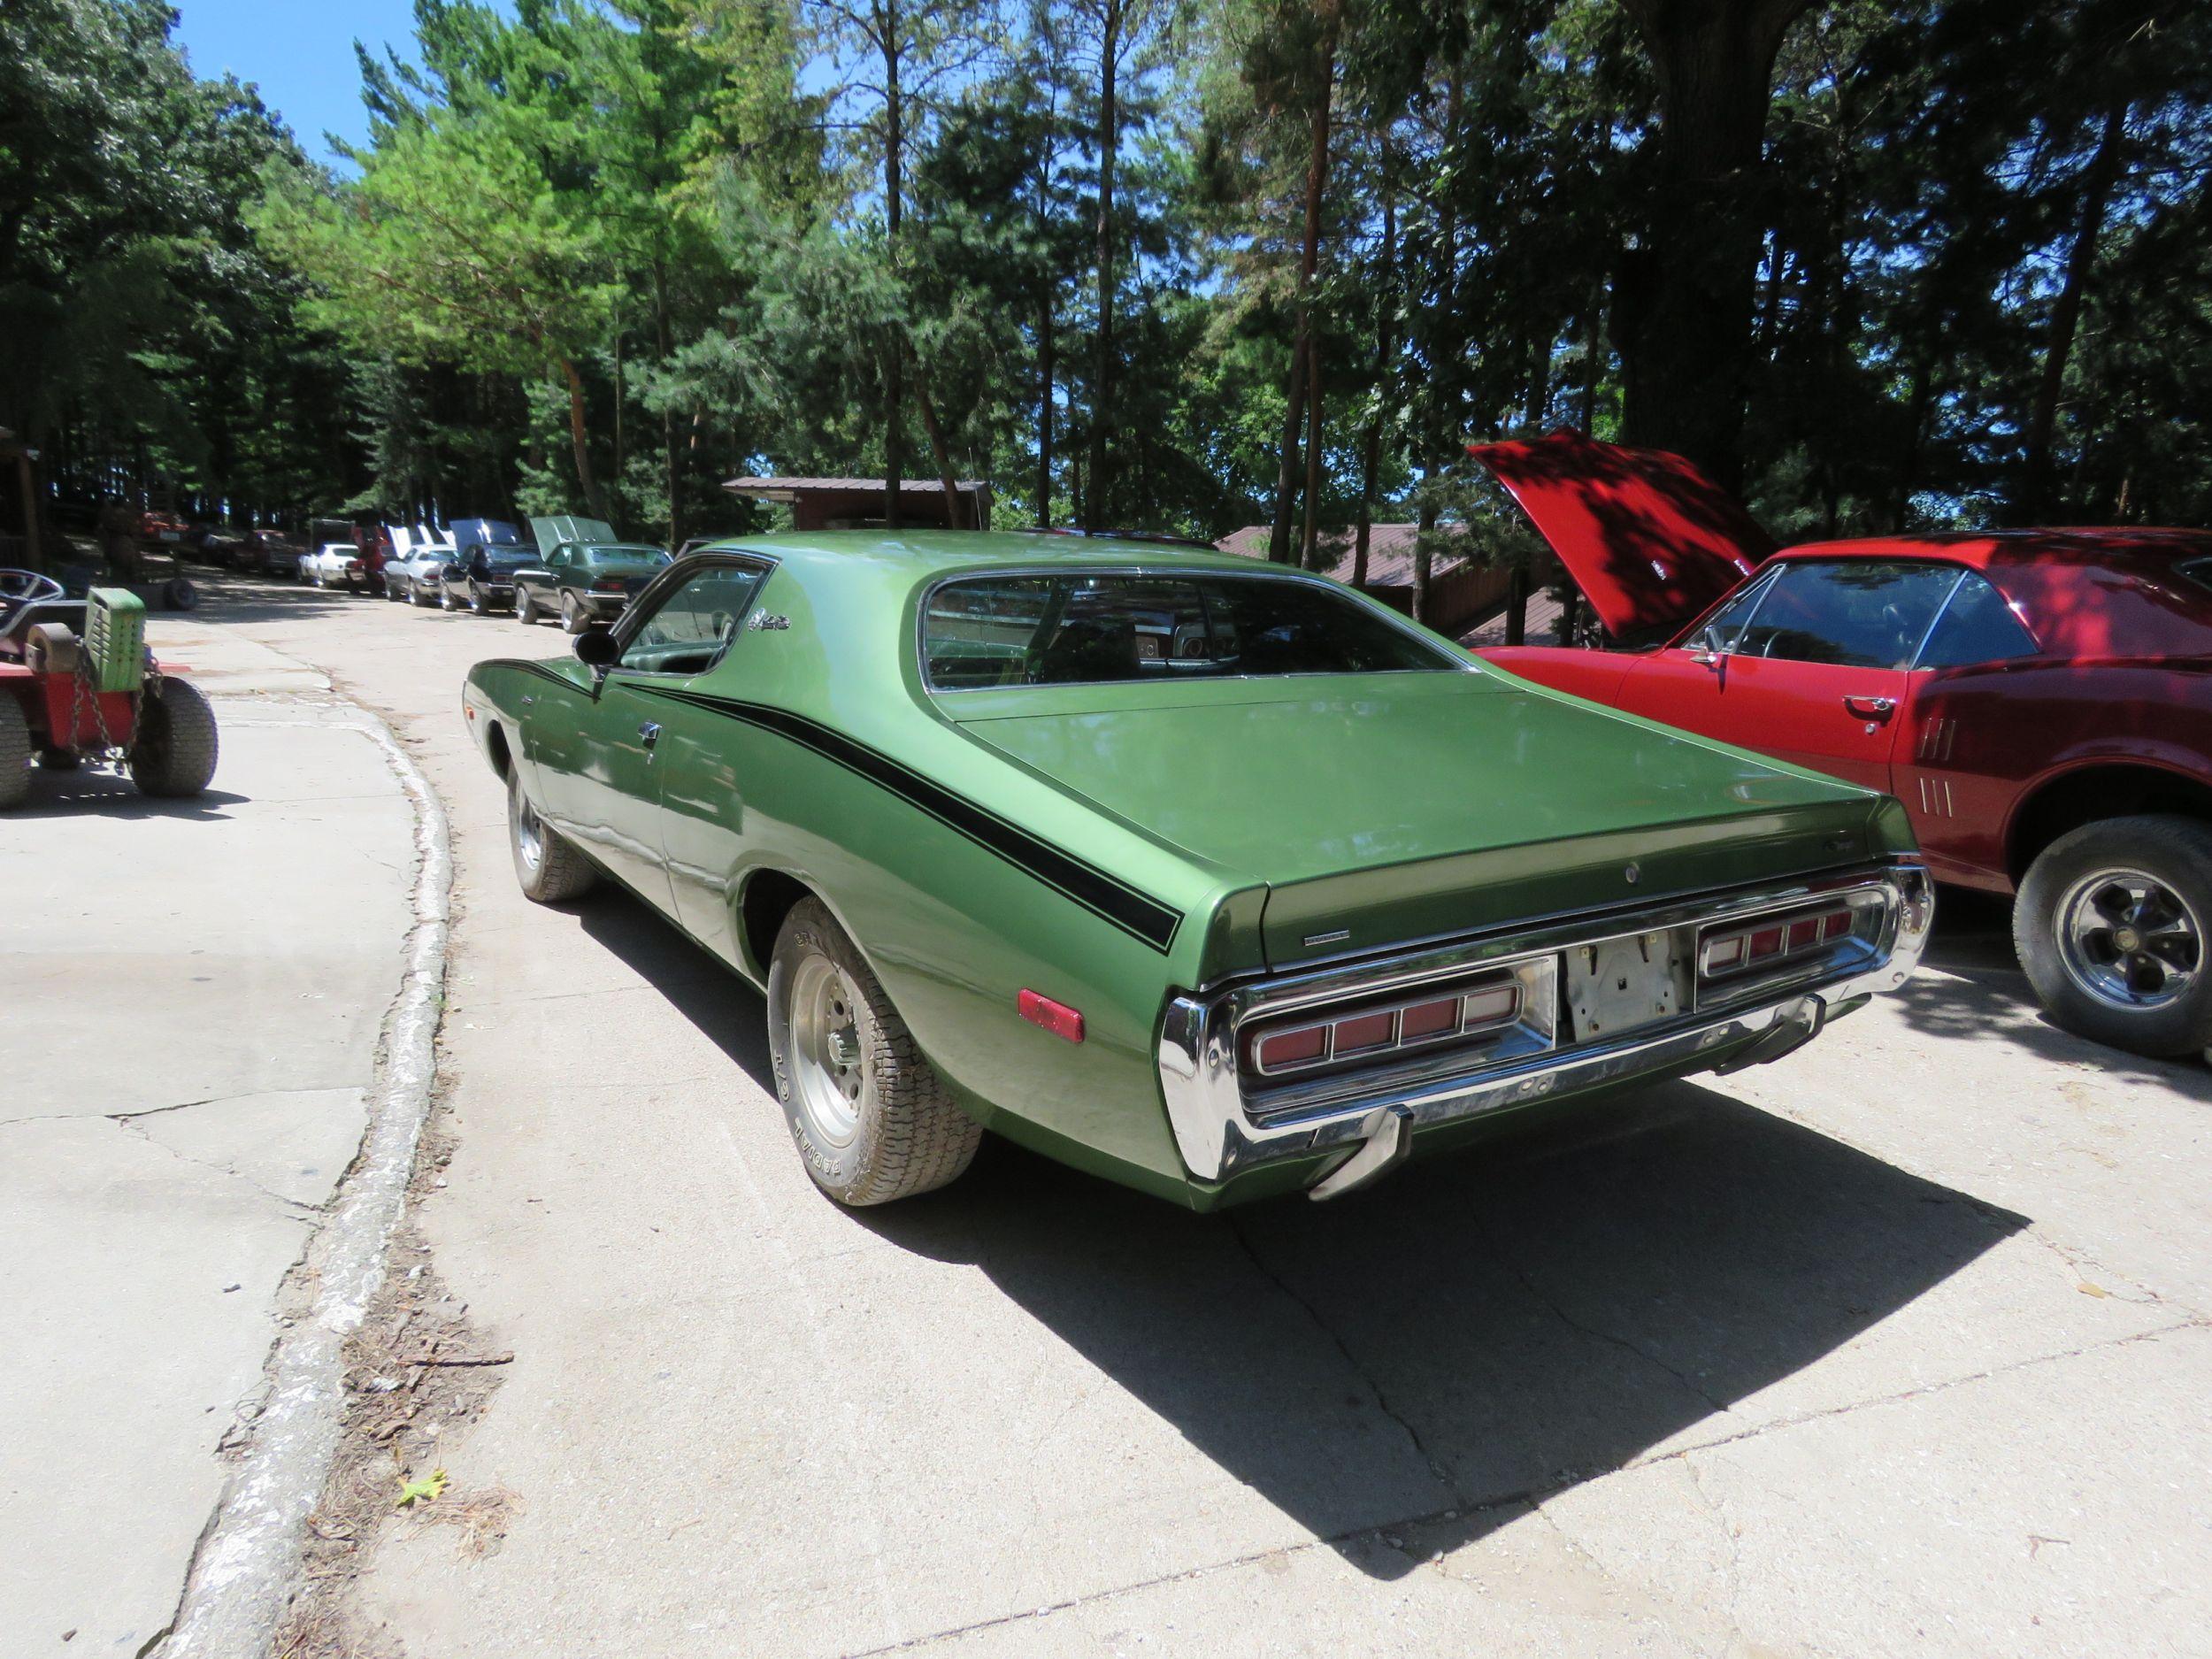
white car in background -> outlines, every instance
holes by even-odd
[[[360,549],[350,543],[324,543],[312,553],[303,555],[299,562],[299,580],[325,590],[334,585],[342,585],[349,592],[363,591],[366,585],[365,570]]]

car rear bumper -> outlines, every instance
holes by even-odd
[[[1315,1195],[1326,1196],[1379,1172],[1410,1151],[1417,1133],[1516,1108],[1692,1071],[1734,1069],[1778,1058],[1816,1035],[1829,1016],[1902,985],[1920,960],[1933,914],[1933,888],[1924,866],[1914,861],[1630,911],[1550,923],[1363,963],[1245,983],[1169,1001],[1157,1048],[1161,1087],[1180,1154],[1193,1179],[1217,1183],[1280,1161],[1331,1156],[1319,1164]],[[1789,911],[1817,901],[1860,905],[1865,933],[1834,959],[1697,994],[1699,1006],[1615,1033],[1577,1041],[1567,1019],[1537,1037],[1537,1048],[1461,1056],[1363,1084],[1355,1077],[1310,1095],[1256,1101],[1240,1060],[1240,1026],[1256,1018],[1445,982],[1474,972],[1536,970],[1546,995],[1556,997],[1557,967],[1567,951],[1586,944],[1702,927]]]

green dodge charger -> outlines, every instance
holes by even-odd
[[[483,662],[468,677],[465,718],[507,791],[515,869],[530,898],[564,902],[611,876],[764,990],[777,1088],[809,1174],[842,1203],[880,1203],[952,1180],[989,1127],[1056,1158],[1198,1210],[1302,1187],[1323,1198],[1362,1185],[1410,1154],[1444,1148],[1502,1113],[1778,1057],[1913,970],[1932,918],[1932,890],[1893,800],[1517,680],[1335,582],[1242,559],[1130,541],[970,533],[843,533],[768,535],[685,557],[657,575],[611,629],[580,635],[572,660]]]

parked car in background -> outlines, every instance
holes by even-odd
[[[2212,532],[2073,528],[1890,536],[1776,549],[1742,509],[1676,456],[1604,446],[1569,432],[1539,441],[1474,446],[1550,542],[1623,651],[1500,647],[1483,655],[1522,677],[1898,795],[1935,874],[1943,881],[2014,897],[2014,938],[2024,968],[2052,1018],[2076,1032],[2136,1052],[2170,1056],[2212,1046]]]
[[[299,580],[324,590],[337,585],[352,593],[367,592],[368,580],[361,549],[350,542],[326,542],[310,553],[303,554],[298,560]]]
[[[518,543],[479,544],[462,552],[443,567],[440,579],[442,606],[449,611],[466,609],[480,615],[511,608],[516,601],[515,572],[536,560],[536,550]]]
[[[575,635],[595,622],[611,622],[645,586],[672,561],[665,550],[647,543],[563,541],[553,548],[541,564],[526,565],[515,572],[517,618],[527,625],[542,616],[557,614],[565,632]]]
[[[448,568],[456,559],[456,550],[448,541],[411,539],[403,549],[397,551],[385,568],[385,588],[387,599],[422,606],[440,604],[442,600],[442,580]]]
[[[516,874],[532,899],[570,900],[610,874],[763,989],[776,1086],[806,1170],[839,1202],[870,1205],[941,1186],[965,1168],[986,1124],[1052,1156],[1198,1210],[1299,1188],[1330,1197],[1505,1112],[1777,1057],[1908,975],[1922,948],[1933,898],[1902,810],[1886,795],[1590,707],[1500,673],[1363,595],[1319,576],[1133,541],[926,531],[771,535],[694,556],[664,570],[610,630],[587,629],[571,661],[479,663],[464,693],[467,725],[507,791]]]

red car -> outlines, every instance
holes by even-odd
[[[1899,535],[1777,549],[1740,504],[1676,455],[1609,446],[1565,431],[1545,439],[1473,446],[1557,552],[1619,650],[1502,647],[1482,654],[1513,674],[1894,794],[1905,804],[1938,879],[2015,897],[2013,933],[2023,966],[2052,1017],[2078,1033],[2147,1055],[2183,1055],[2212,1043],[2212,532],[2100,528]]]

